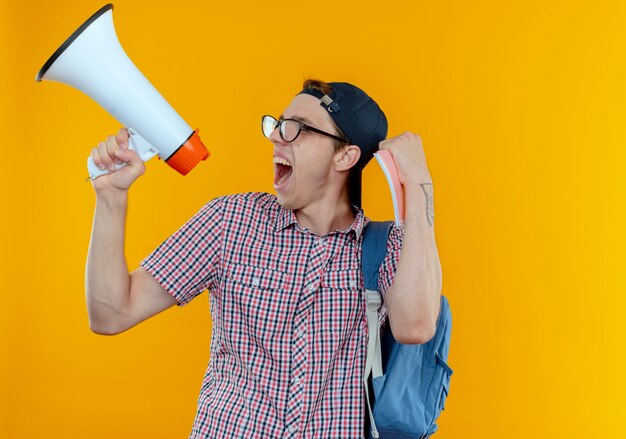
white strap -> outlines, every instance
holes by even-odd
[[[378,310],[381,304],[381,297],[378,291],[366,290],[366,297],[367,305],[366,309],[368,325],[368,343],[367,356],[364,375],[364,385],[369,415],[371,423],[373,437],[378,438],[379,434],[374,421],[369,395],[368,386],[368,378],[371,372],[373,379],[382,375],[382,368],[381,347],[378,316]]]

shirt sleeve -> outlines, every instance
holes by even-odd
[[[218,197],[205,204],[200,210],[172,235],[168,238],[140,263],[178,302],[178,306],[184,306],[206,289],[213,289],[221,269],[221,263],[223,208],[223,197]]]
[[[378,275],[378,287],[383,299],[383,304],[380,310],[379,317],[379,323],[381,327],[384,323],[387,316],[387,308],[384,299],[389,287],[393,284],[402,248],[404,233],[404,226],[399,226],[394,222],[389,232],[386,255],[380,267]]]
[[[387,250],[385,258],[382,263],[379,270],[378,283],[379,291],[384,297],[388,289],[392,284],[394,279],[402,247],[404,234],[404,226],[398,226],[394,223],[389,231],[389,235],[387,243]]]

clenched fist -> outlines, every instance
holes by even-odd
[[[414,185],[433,182],[429,172],[420,136],[416,134],[407,131],[397,136],[379,142],[379,150],[389,150],[392,155],[397,166],[400,180],[403,185]]]
[[[125,128],[121,128],[116,136],[111,135],[107,137],[106,141],[100,142],[98,146],[92,149],[91,156],[95,164],[102,170],[107,169],[110,173],[98,177],[92,180],[93,187],[97,194],[120,192],[126,192],[135,180],[145,173],[146,168],[144,163],[139,157],[135,151],[128,148],[129,131]],[[115,164],[120,164],[124,162],[128,165],[115,171]]]

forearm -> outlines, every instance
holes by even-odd
[[[394,333],[414,342],[426,342],[434,332],[439,309],[439,303],[442,286],[442,272],[434,232],[434,210],[433,187],[429,180],[425,179],[405,186],[406,207],[403,244],[393,284],[388,291],[387,307]]]
[[[129,301],[129,275],[124,253],[124,234],[127,203],[127,191],[113,196],[109,195],[105,196],[97,195],[94,217],[86,267],[86,299],[90,326],[95,332],[110,333],[115,331],[120,312]]]

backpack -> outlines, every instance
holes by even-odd
[[[378,310],[382,302],[378,287],[378,274],[379,268],[385,257],[389,232],[392,222],[376,222],[370,221],[364,231],[362,250],[362,267],[367,299],[367,314],[369,338],[364,382],[371,433],[370,438],[395,439],[427,439],[439,428],[435,422],[443,409],[453,371],[447,364],[451,330],[451,314],[447,299],[441,295],[441,304],[435,335],[428,342],[421,344],[401,344],[394,339],[389,324],[385,325],[382,338],[379,329]],[[371,391],[368,385],[371,373]],[[374,400],[373,406],[370,401],[372,395]]]

